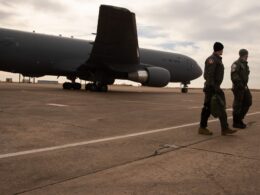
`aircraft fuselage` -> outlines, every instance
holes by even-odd
[[[0,28],[0,70],[16,73],[21,73],[27,76],[42,76],[47,75],[68,76],[75,73],[80,66],[86,62],[89,58],[92,50],[93,44],[91,41],[82,40],[73,38],[69,38],[33,33],[19,31]],[[197,63],[191,58],[181,54],[145,49],[140,48],[140,62],[141,66],[152,66],[161,67],[168,70],[171,76],[170,82],[181,82],[186,83],[201,76],[202,72]]]

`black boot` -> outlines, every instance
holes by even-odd
[[[246,127],[246,126],[241,119],[236,116],[234,116],[233,119],[233,128],[245,129]]]
[[[234,121],[233,126],[235,128],[244,129],[248,126],[245,124],[244,124],[242,120],[237,120],[239,121]]]
[[[242,123],[234,123],[233,126],[233,128],[245,129],[246,127],[246,125]]]
[[[247,127],[247,126],[243,121],[242,119],[240,122],[241,126],[245,127],[243,129]]]

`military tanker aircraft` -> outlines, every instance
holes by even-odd
[[[158,87],[163,87],[172,82],[179,82],[183,84],[182,93],[188,92],[188,85],[190,81],[202,76],[202,70],[195,60],[187,56],[180,54],[141,48],[139,49],[136,23],[135,14],[127,9],[108,5],[100,5],[97,31],[95,41],[89,41],[73,38],[74,37],[67,38],[60,36],[54,36],[29,32],[0,28],[0,70],[15,73],[19,73],[25,76],[38,77],[48,75],[65,76],[70,82],[63,83],[63,89],[69,90],[70,89],[78,90],[82,88],[81,84],[76,82],[77,78],[87,81],[91,81],[85,86],[85,90],[104,92],[108,91],[108,85],[112,85],[116,79],[130,80],[140,83],[145,86]]]

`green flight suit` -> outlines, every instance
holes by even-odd
[[[231,68],[231,78],[233,85],[233,86],[232,90],[234,95],[233,108],[233,119],[234,123],[239,123],[243,120],[249,109],[252,104],[252,96],[249,89],[247,85],[248,83],[250,71],[248,66],[248,62],[240,58],[238,60],[234,62]]]
[[[221,110],[221,111],[218,117],[220,121],[222,131],[228,129],[227,115],[225,109],[226,100],[225,99],[225,95],[223,91],[221,90],[220,86],[223,80],[224,74],[224,66],[222,62],[222,57],[214,53],[211,56],[206,59],[205,64],[204,75],[205,83],[204,90],[205,96],[204,103],[204,107],[202,108],[200,126],[201,128],[205,128],[207,127],[208,119],[211,114],[211,100],[214,95],[217,94],[218,96],[224,103],[219,105],[220,106],[219,110]]]

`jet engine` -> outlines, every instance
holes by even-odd
[[[132,72],[128,74],[128,79],[137,82],[139,82],[146,86],[155,87],[163,87],[167,85],[170,81],[171,76],[169,71],[163,68],[157,67],[147,67],[146,69],[135,71],[137,72]]]

